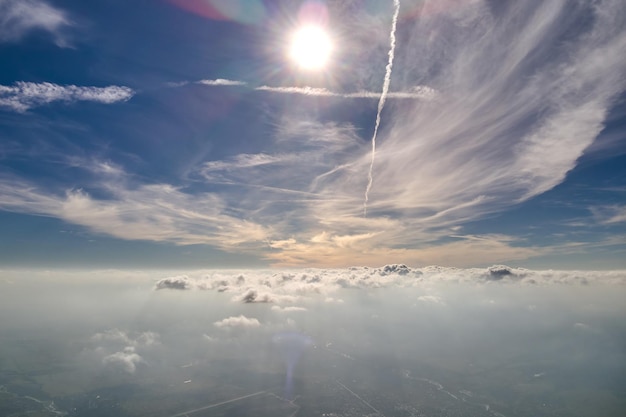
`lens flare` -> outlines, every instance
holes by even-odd
[[[287,366],[285,382],[285,398],[289,400],[293,399],[293,375],[294,369],[300,357],[307,347],[313,344],[312,338],[296,332],[287,332],[278,334],[273,337],[273,341],[282,353]]]

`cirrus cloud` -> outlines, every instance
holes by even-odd
[[[55,41],[58,46],[67,46],[67,40],[62,31],[67,27],[72,26],[72,22],[66,12],[51,5],[47,2],[42,0],[0,0],[0,42],[15,42],[20,40],[29,33],[33,31],[40,30],[47,32],[52,35]]]
[[[79,101],[89,101],[110,104],[131,99],[135,93],[131,88],[122,86],[92,87],[84,87],[73,85],[60,85],[46,82],[42,83],[25,82],[20,81],[11,86],[0,85],[0,107],[4,107],[19,112],[23,112],[32,108],[37,107],[57,101],[68,103]]]

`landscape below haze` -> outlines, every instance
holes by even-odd
[[[622,304],[626,294],[626,271],[536,271],[500,266],[470,269],[390,265],[380,268],[191,271],[175,275],[156,271],[62,271],[29,270],[2,271],[0,285],[0,415],[7,416],[174,416],[424,416],[622,416],[626,403],[622,393],[626,382],[626,313]]]

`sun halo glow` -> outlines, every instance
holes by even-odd
[[[319,70],[325,67],[328,62],[333,49],[333,45],[330,36],[322,27],[313,25],[307,25],[296,30],[292,36],[289,48],[289,58],[300,68],[306,70]]]

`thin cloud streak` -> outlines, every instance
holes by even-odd
[[[264,85],[256,87],[252,87],[252,90],[282,94],[290,94],[319,97],[355,98],[374,99],[380,99],[381,93],[370,91],[360,91],[347,93],[332,91],[322,87],[314,87],[306,86],[302,87],[294,86],[271,86]],[[405,91],[387,91],[386,98],[403,99],[417,99],[430,100],[435,98],[437,93],[434,89],[426,86],[415,86]],[[217,79],[213,80],[202,80],[195,83],[207,86],[249,86],[249,84],[242,81],[222,79]],[[171,83],[170,87],[177,87],[187,85],[187,82]]]
[[[626,223],[626,206],[622,205],[609,205],[611,206],[595,207],[591,208],[591,211],[596,219],[599,223],[607,225],[611,225],[623,223]]]
[[[110,104],[131,99],[135,93],[131,88],[122,86],[94,87],[85,87],[73,85],[60,85],[46,82],[42,83],[24,82],[20,81],[11,86],[0,85],[0,107],[4,107],[17,112],[24,112],[30,109],[58,101],[69,103],[79,101],[89,101]]]
[[[380,93],[368,91],[363,91],[348,93],[340,93],[331,91],[325,88],[305,87],[279,87],[261,86],[254,89],[258,91],[265,91],[284,94],[294,94],[310,96],[328,97],[349,98],[379,99],[381,95]],[[429,100],[436,97],[436,91],[426,86],[416,86],[406,91],[387,92],[386,98],[403,99],[418,99]]]
[[[27,183],[5,178],[0,180],[0,209],[10,211],[53,217],[88,228],[93,232],[128,240],[143,240],[174,243],[179,245],[206,244],[229,250],[245,250],[245,246],[249,244],[256,248],[263,247],[268,237],[269,229],[252,221],[227,214],[226,204],[215,194],[188,194],[168,184],[158,184],[135,186],[116,178],[103,181],[97,188],[109,195],[109,199],[97,199],[81,189],[71,189],[59,194],[41,190]]]
[[[195,83],[210,86],[246,86],[247,84],[246,82],[233,80],[223,79],[218,79],[212,80],[206,79],[208,80],[200,80]]]

